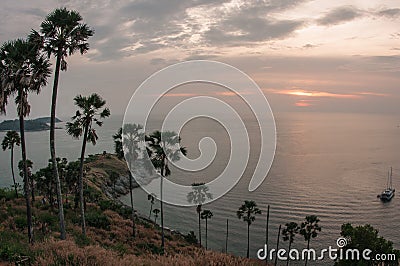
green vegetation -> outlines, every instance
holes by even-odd
[[[129,178],[129,188],[131,208],[132,226],[132,237],[135,239],[136,235],[135,214],[133,198],[133,179],[131,171],[133,168],[133,162],[139,157],[139,153],[140,149],[139,149],[138,145],[144,135],[143,126],[135,124],[125,124],[123,130],[122,129],[121,141],[123,140],[122,144],[123,144],[122,148],[125,149],[125,157],[127,161],[129,168],[128,172]],[[117,151],[120,152],[122,151]]]
[[[163,178],[172,174],[168,165],[168,161],[176,161],[180,159],[180,154],[186,155],[187,152],[185,147],[180,147],[180,143],[181,139],[177,133],[168,131],[164,132],[156,131],[149,135],[145,137],[147,144],[147,151],[153,165],[156,169],[160,171],[160,176],[161,180],[160,185],[160,201],[161,221],[162,237],[161,246],[163,251],[165,248],[164,232],[163,205]]]
[[[1,144],[4,152],[7,149],[9,149],[11,153],[11,168],[13,183],[16,197],[18,197],[17,185],[16,183],[14,171],[14,147],[16,146],[20,146],[21,140],[17,131],[8,131],[5,136]]]
[[[340,260],[335,263],[335,265],[340,266],[345,266],[349,265],[353,266],[372,265],[399,265],[400,251],[393,248],[393,243],[384,239],[383,237],[379,236],[379,232],[370,225],[358,226],[355,227],[348,223],[349,224],[343,224],[341,228],[341,236],[347,239],[347,245],[343,249],[344,254],[346,254],[346,251],[352,249],[357,249],[361,252],[367,249],[373,251],[368,256],[373,259],[378,254],[383,254],[387,255],[392,254],[398,259],[389,259],[381,261],[366,261],[361,255],[359,261],[351,260]]]
[[[311,216],[306,216],[306,218],[304,222],[302,222],[300,229],[300,233],[304,238],[305,241],[307,241],[307,249],[311,248],[310,247],[310,242],[312,238],[316,238],[321,230],[321,228],[318,223],[320,222],[320,221],[317,216],[313,215],[309,215]],[[308,257],[306,257],[305,264],[306,266],[308,261]]]
[[[285,227],[282,232],[284,242],[285,241],[289,241],[288,250],[289,251],[291,250],[291,246],[294,241],[295,237],[295,235],[299,233],[300,228],[296,222],[285,223]],[[289,263],[290,259],[288,257],[287,264],[285,265],[289,265]]]
[[[249,258],[250,242],[250,225],[255,221],[256,217],[256,215],[261,214],[261,210],[257,207],[257,204],[253,201],[251,201],[245,200],[244,204],[241,206],[237,212],[237,217],[247,223],[247,258]]]
[[[103,122],[102,120],[110,115],[109,109],[104,107],[106,103],[99,95],[94,93],[87,97],[79,95],[74,98],[75,105],[80,109],[76,111],[76,115],[72,117],[72,122],[68,122],[66,126],[68,134],[75,138],[80,138],[83,134],[83,139],[80,160],[79,179],[79,183],[78,187],[80,199],[82,233],[85,237],[86,233],[85,213],[84,196],[83,177],[84,161],[87,141],[95,145],[98,139],[96,132],[92,125],[94,121],[98,127],[102,126]]]
[[[213,213],[209,210],[203,210],[201,214],[201,219],[204,219],[205,221],[206,229],[205,234],[206,232],[206,243],[205,248],[208,249],[208,220],[212,218],[213,217]]]
[[[85,53],[89,50],[89,45],[87,41],[94,33],[86,24],[82,23],[82,16],[77,12],[72,10],[70,11],[65,8],[58,8],[48,15],[41,24],[40,32],[33,30],[29,37],[30,40],[35,43],[42,53],[47,55],[48,59],[52,54],[56,59],[51,106],[50,129],[50,152],[52,163],[57,195],[57,200],[59,212],[60,228],[60,239],[66,239],[63,202],[60,179],[56,161],[55,138],[56,106],[60,71],[67,71],[67,57],[79,51],[81,55]]]
[[[42,117],[42,118],[33,119],[29,120],[25,120],[25,131],[45,131],[50,129],[49,125],[48,127],[49,120],[50,119],[46,117]],[[14,120],[4,120],[4,121],[0,123],[0,131],[20,131],[19,120],[17,119]],[[63,122],[57,118],[55,122]]]

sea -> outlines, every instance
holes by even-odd
[[[392,114],[324,113],[297,112],[299,113],[275,113],[275,118],[277,133],[277,147],[274,161],[267,177],[260,187],[253,192],[248,192],[248,185],[258,159],[259,145],[259,134],[256,121],[251,119],[245,123],[252,141],[248,167],[238,184],[224,196],[201,208],[213,211],[213,216],[208,222],[208,248],[219,251],[225,251],[226,225],[228,219],[228,253],[240,256],[246,256],[247,232],[246,224],[237,218],[236,212],[245,200],[254,200],[262,212],[250,226],[250,255],[255,258],[257,251],[267,243],[269,248],[276,248],[279,226],[291,222],[301,223],[309,215],[316,215],[320,220],[321,232],[311,240],[311,247],[320,250],[331,247],[336,248],[342,224],[349,223],[355,226],[369,224],[379,230],[379,234],[392,242],[395,248],[400,249],[400,196],[395,196],[391,202],[383,203],[376,196],[386,187],[388,171],[393,168],[393,186],[400,191],[400,116]],[[218,153],[212,165],[200,173],[189,173],[172,168],[171,180],[186,184],[211,181],[223,170],[231,148],[224,128],[215,122],[198,119],[190,122],[181,131],[182,143],[188,150],[188,156],[194,158],[199,155],[198,142],[203,137],[208,136],[214,139],[218,148]],[[197,236],[198,225],[196,208],[174,206],[165,204],[164,226],[185,234],[193,230]],[[26,132],[28,156],[34,163],[34,171],[47,165],[49,157],[49,132]],[[122,124],[122,116],[114,116],[105,121],[104,126],[98,129],[99,140],[96,146],[87,145],[87,154],[100,153],[104,151],[113,152],[114,146],[112,136]],[[56,134],[58,156],[73,160],[79,159],[81,140],[74,139],[66,134],[65,129],[57,129]],[[5,187],[12,183],[10,167],[10,152],[0,151],[0,186]],[[135,207],[142,216],[149,216],[150,206],[146,192],[139,188],[133,190]],[[302,249],[306,243],[301,236],[296,236],[292,247]],[[324,261],[311,261],[308,265],[333,265],[327,257]],[[266,212],[270,205],[270,217],[268,235],[266,242]],[[202,229],[202,241],[205,246],[205,226],[203,220]],[[281,237],[279,247],[286,248],[288,244]],[[15,162],[20,161],[20,153],[17,147],[15,154]],[[120,198],[129,205],[129,195]],[[5,132],[0,132],[0,139],[4,138]],[[159,202],[156,202],[154,208],[159,208]],[[57,125],[63,127],[64,123]],[[290,265],[300,264],[295,262]]]

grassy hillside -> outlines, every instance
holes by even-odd
[[[24,200],[20,198],[16,199],[12,191],[1,190],[0,197],[0,264],[14,264],[22,261],[28,265],[28,261],[33,265],[266,265],[258,260],[250,260],[212,251],[207,251],[193,244],[189,239],[177,233],[166,231],[166,255],[160,255],[161,234],[159,226],[145,219],[137,217],[137,237],[132,240],[131,233],[130,209],[111,199],[105,192],[115,185],[109,178],[109,174],[113,171],[121,175],[126,174],[126,166],[124,162],[111,155],[98,155],[88,159],[86,165],[90,167],[87,177],[89,187],[86,216],[87,228],[87,238],[82,238],[79,215],[79,209],[74,210],[70,204],[66,204],[65,212],[67,228],[67,241],[59,241],[57,210],[53,210],[48,203],[42,204],[40,196],[36,197],[33,207],[35,244],[31,246],[27,243],[27,227]]]

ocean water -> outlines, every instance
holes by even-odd
[[[340,235],[340,228],[343,223],[350,223],[354,225],[369,224],[377,228],[382,236],[394,242],[396,248],[400,249],[400,231],[397,227],[400,223],[400,200],[397,195],[390,203],[383,203],[376,197],[386,185],[387,171],[393,166],[393,187],[400,189],[400,117],[393,115],[325,113],[281,113],[275,115],[277,130],[277,148],[274,162],[266,180],[255,192],[248,192],[247,187],[257,160],[258,135],[257,124],[251,120],[246,123],[250,135],[252,151],[247,169],[242,179],[230,192],[221,198],[202,207],[212,211],[214,215],[208,224],[208,247],[217,250],[225,250],[225,240],[226,220],[229,219],[229,235],[228,252],[245,257],[247,239],[246,224],[236,217],[236,212],[244,200],[254,200],[263,212],[251,226],[251,256],[255,257],[258,249],[263,247],[265,240],[266,208],[270,205],[269,247],[275,247],[279,224],[284,224],[292,221],[301,223],[307,215],[318,215],[322,229],[317,238],[311,240],[311,247],[320,248],[336,247],[336,240]],[[214,122],[198,120],[187,125],[182,132],[182,141],[184,146],[188,147],[189,157],[198,157],[198,140],[205,136],[214,137],[218,147],[218,154],[212,165],[200,173],[187,173],[173,168],[171,179],[186,184],[210,180],[223,170],[226,160],[229,156],[230,146],[223,128]],[[165,205],[165,226],[186,233],[192,230],[197,234],[197,214],[194,207],[181,207]],[[49,158],[48,145],[48,132],[28,132],[27,136],[28,148],[28,157],[34,161],[36,168],[44,166]],[[89,145],[87,154],[104,151],[113,152],[113,142],[111,137],[121,124],[122,117],[115,117],[108,120],[98,132],[100,139],[96,147]],[[57,152],[63,157],[78,159],[81,142],[66,135],[63,130],[57,130]],[[0,152],[0,185],[5,186],[11,183],[8,152]],[[139,188],[134,190],[135,205],[141,215],[148,215],[150,204],[144,191]],[[292,247],[304,248],[305,242],[298,235]],[[310,265],[332,265],[332,261],[310,262]],[[128,203],[128,196],[120,198]],[[281,247],[286,247],[287,243],[281,241]],[[203,224],[203,244],[205,240]],[[0,133],[1,139],[5,133]],[[155,208],[159,206],[157,201]]]

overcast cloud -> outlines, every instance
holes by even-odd
[[[400,75],[400,54],[399,37],[400,7],[397,0],[356,2],[343,0],[338,1],[280,0],[228,0],[224,1],[202,0],[185,1],[181,0],[114,0],[52,0],[21,1],[3,0],[0,12],[0,42],[26,36],[32,28],[38,29],[45,16],[54,9],[62,6],[79,11],[87,24],[95,30],[95,34],[90,40],[90,52],[84,56],[74,56],[69,59],[69,71],[61,74],[60,105],[58,112],[67,116],[72,108],[72,98],[78,93],[100,92],[111,105],[113,113],[123,113],[125,105],[135,88],[152,73],[170,64],[189,59],[212,59],[234,64],[255,79],[261,87],[272,90],[265,92],[272,100],[272,106],[278,110],[301,110],[293,104],[293,97],[270,92],[278,90],[286,91],[294,87],[300,87],[305,90],[326,91],[330,93],[365,93],[358,100],[338,99],[347,111],[354,111],[353,106],[361,106],[362,101],[382,103],[382,95],[390,94],[389,109],[398,111]],[[40,102],[50,97],[50,88],[44,88],[41,95],[31,97],[33,103],[32,116],[48,114],[48,109]],[[322,103],[317,105],[321,111],[335,99],[314,99]],[[381,111],[376,104],[372,111]],[[11,105],[9,115],[13,117]],[[296,100],[307,100],[300,97]]]

